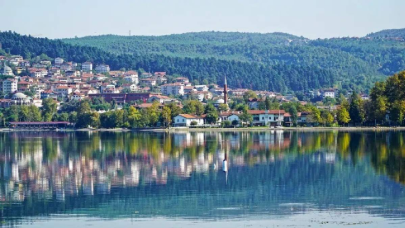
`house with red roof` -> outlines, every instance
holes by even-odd
[[[174,126],[183,126],[187,127],[192,126],[200,126],[204,125],[204,118],[200,116],[197,116],[189,114],[179,114],[178,116],[174,117],[173,127]]]

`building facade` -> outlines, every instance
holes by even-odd
[[[4,94],[7,94],[16,92],[18,89],[18,84],[17,80],[13,79],[7,79],[3,81],[2,86],[2,90]]]
[[[169,96],[172,95],[176,96],[179,95],[184,95],[184,85],[179,83],[174,83],[170,84],[166,84],[161,86],[161,90],[162,94]]]

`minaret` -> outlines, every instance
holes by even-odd
[[[224,104],[227,104],[228,97],[227,90],[227,80],[225,75],[224,80]]]

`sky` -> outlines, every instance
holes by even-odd
[[[320,38],[364,36],[369,33],[379,31],[384,29],[405,28],[405,21],[403,17],[403,12],[405,8],[405,0],[0,0],[0,31],[12,30],[18,33],[41,37],[58,38],[93,35],[111,34],[128,35],[130,30],[132,35],[162,35],[204,31],[228,31],[268,33],[275,32],[284,32],[313,39]]]

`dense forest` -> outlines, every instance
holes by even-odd
[[[282,62],[276,62],[270,65],[265,63],[257,62],[248,62],[225,59],[220,59],[212,57],[206,58],[195,58],[176,56],[166,56],[162,54],[150,53],[111,53],[95,47],[91,47],[68,44],[59,40],[53,40],[20,35],[12,32],[2,32],[0,35],[0,42],[5,52],[13,54],[19,54],[28,59],[32,56],[45,54],[52,58],[61,57],[67,60],[81,63],[87,61],[91,61],[96,64],[104,63],[109,64],[112,69],[143,69],[150,72],[161,71],[165,71],[169,74],[178,74],[186,76],[193,80],[201,82],[206,78],[209,82],[222,84],[224,76],[227,76],[230,87],[286,92],[284,91],[297,91],[328,87],[333,86],[338,73],[324,69],[318,66],[298,65],[289,64]],[[277,41],[268,40],[269,43]],[[278,34],[282,37],[286,35]]]
[[[140,55],[155,54],[174,57],[207,58],[213,57],[217,59],[259,63],[269,65],[279,64],[296,66],[305,66],[331,70],[338,75],[337,79],[346,87],[361,90],[371,87],[374,82],[382,79],[386,75],[391,75],[405,69],[405,41],[379,38],[380,35],[372,35],[362,38],[342,38],[310,40],[305,38],[282,33],[261,34],[257,33],[217,32],[201,32],[162,36],[127,36],[107,35],[68,39],[63,39],[63,42],[75,45],[96,47],[115,54],[133,54]],[[390,33],[396,34],[402,32],[389,30],[381,33],[388,37]]]

